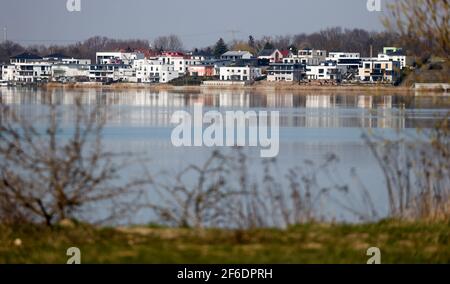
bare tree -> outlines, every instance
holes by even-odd
[[[446,58],[448,62],[450,51],[450,38],[449,31],[450,27],[449,23],[450,15],[450,4],[448,0],[417,0],[413,1],[407,0],[394,1],[390,6],[390,15],[386,16],[384,20],[385,26],[390,30],[394,32],[399,33],[404,44],[421,52]]]
[[[60,123],[61,111],[53,103],[49,107],[49,114],[46,118],[44,127],[40,127],[20,116],[6,106],[1,105],[0,119],[0,219],[4,222],[43,222],[50,227],[64,219],[80,219],[90,221],[97,221],[108,220],[131,210],[131,201],[140,196],[139,186],[145,181],[133,179],[125,183],[120,181],[120,172],[128,163],[118,161],[120,154],[109,153],[104,148],[102,142],[102,131],[106,118],[106,113],[101,108],[95,107],[93,111],[88,111],[83,108],[78,98],[75,105],[75,120],[72,131],[67,137],[61,136]],[[103,209],[110,208],[109,214],[101,214],[99,218],[94,214],[87,217],[87,212],[101,204]]]
[[[161,36],[156,38],[153,43],[153,47],[157,50],[164,51],[179,51],[183,49],[183,44],[181,40],[178,36],[174,35],[170,35],[168,36]]]

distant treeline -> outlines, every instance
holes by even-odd
[[[273,36],[264,36],[258,39],[250,35],[248,38],[241,40],[235,40],[227,43],[228,49],[234,49],[247,50],[257,53],[263,48],[272,47],[280,49],[297,49],[308,48],[321,49],[329,51],[337,51],[360,52],[362,56],[370,56],[370,45],[373,49],[374,55],[385,46],[396,45],[398,38],[396,34],[389,32],[371,32],[361,29],[344,29],[335,27],[309,34],[304,33],[295,35]],[[140,49],[152,49],[156,51],[169,50],[183,50],[183,44],[180,38],[174,35],[157,37],[153,42],[139,39],[125,40],[114,39],[98,36],[92,37],[84,41],[66,45],[34,45],[26,46],[10,41],[0,43],[0,62],[8,62],[10,57],[25,51],[35,53],[41,56],[54,53],[60,53],[77,58],[86,58],[94,60],[96,51],[111,51],[119,49],[127,49],[131,50]],[[214,50],[214,43],[208,47],[200,47],[194,49],[196,50],[210,51]]]

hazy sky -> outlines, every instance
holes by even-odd
[[[68,12],[66,8],[66,0],[0,0],[0,27],[7,27],[8,39],[25,44],[44,43],[68,43],[81,40],[96,35],[127,39],[132,38],[153,39],[157,36],[172,33],[181,36],[186,48],[201,47],[211,44],[221,37],[227,40],[233,39],[230,30],[239,30],[235,34],[235,38],[247,38],[250,33],[256,37],[264,35],[292,34],[317,31],[332,26],[341,26],[345,28],[363,28],[369,30],[383,30],[380,20],[381,13],[367,11],[366,6],[367,0],[155,0],[81,0],[81,12]]]

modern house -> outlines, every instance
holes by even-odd
[[[130,68],[130,65],[122,64],[91,64],[93,65],[89,65],[89,77],[90,81],[99,82],[109,83],[117,81],[119,81],[119,69],[124,68]]]
[[[252,59],[253,57],[252,53],[251,53],[247,51],[229,51],[221,55],[221,59],[223,60],[236,61],[241,60],[245,60]]]
[[[265,49],[261,50],[257,57],[258,59],[263,60],[265,59],[266,60],[270,63],[279,63],[283,61],[283,54],[277,49]]]
[[[51,75],[51,65],[49,62],[43,61],[43,58],[35,54],[26,52],[21,54],[14,56],[10,58],[10,63],[15,66],[15,72],[13,80],[15,81],[27,83],[42,82],[48,81]]]
[[[201,61],[200,59],[190,58],[192,57],[184,54],[185,53],[177,52],[163,52],[161,56],[158,57],[158,60],[162,62],[163,65],[172,65],[174,70],[178,72],[181,75],[185,75],[188,71],[188,67],[191,66],[198,65],[202,62]]]
[[[398,49],[394,52],[385,53],[381,54],[382,53],[378,54],[378,60],[382,60],[397,61],[400,63],[400,68],[403,69],[412,64],[412,62],[410,62],[410,58],[406,56],[406,54],[400,49]]]
[[[327,62],[335,62],[337,66],[341,69],[342,79],[345,80],[353,80],[357,79],[358,71],[359,67],[361,64],[361,58],[360,53],[352,52],[330,52],[327,58]]]
[[[306,68],[306,75],[307,79],[312,80],[322,80],[341,81],[342,77],[341,70],[337,65],[336,62],[330,61],[326,62],[323,62],[319,65],[307,65]]]
[[[253,81],[258,78],[262,76],[262,73],[260,68],[251,66],[230,66],[226,67],[220,67],[220,80],[223,81]]]
[[[160,60],[155,60],[144,59],[140,60],[135,60],[133,64],[133,69],[135,70],[136,82],[141,83],[167,83],[174,79],[179,78],[180,74],[175,68],[175,64],[168,64]]]
[[[400,61],[383,60],[379,60],[378,58],[367,58],[362,60],[361,65],[359,69],[359,78],[361,81],[372,82],[382,82],[395,83],[399,79],[400,75]]]
[[[96,60],[97,64],[102,64],[100,65],[108,64],[106,65],[113,64],[123,64],[127,65],[132,64],[133,61],[139,59],[144,59],[144,54],[140,52],[124,52],[118,51],[116,52],[97,52],[96,55]]]
[[[271,63],[267,71],[267,81],[272,82],[281,81],[285,81],[289,82],[298,81],[302,80],[305,77],[306,71],[305,65],[300,64],[282,63]]]

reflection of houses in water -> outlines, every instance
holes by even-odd
[[[394,100],[393,96],[358,96],[357,107],[362,108],[366,111],[361,112],[360,121],[361,127],[368,128],[405,128],[406,124],[406,116],[403,108],[394,108]]]
[[[306,103],[305,106],[307,108],[329,108],[334,107],[335,104],[332,101],[332,96],[324,95],[308,95],[306,99]]]
[[[13,105],[17,108],[27,107],[29,114],[39,111],[31,106],[35,104],[48,104],[52,103],[66,105],[68,111],[75,102],[76,95],[79,94],[83,105],[107,105],[112,122],[127,125],[169,126],[171,116],[174,111],[182,109],[190,110],[195,102],[204,105],[205,111],[212,108],[249,109],[262,110],[266,108],[280,111],[280,126],[288,127],[333,128],[337,127],[394,128],[414,127],[422,114],[414,112],[408,112],[408,125],[405,106],[416,107],[414,101],[407,101],[400,96],[319,95],[312,94],[308,95],[285,92],[236,90],[211,90],[203,89],[199,92],[172,92],[164,91],[154,92],[147,90],[109,90],[93,89],[73,90],[13,89],[9,88],[0,90],[2,104]],[[423,108],[432,104],[427,99],[425,104],[418,107]],[[69,119],[69,111],[63,115]]]
[[[243,91],[220,91],[218,97],[218,101],[215,101],[215,106],[222,107],[239,107],[246,108],[250,107],[250,97],[251,97],[247,92]]]

